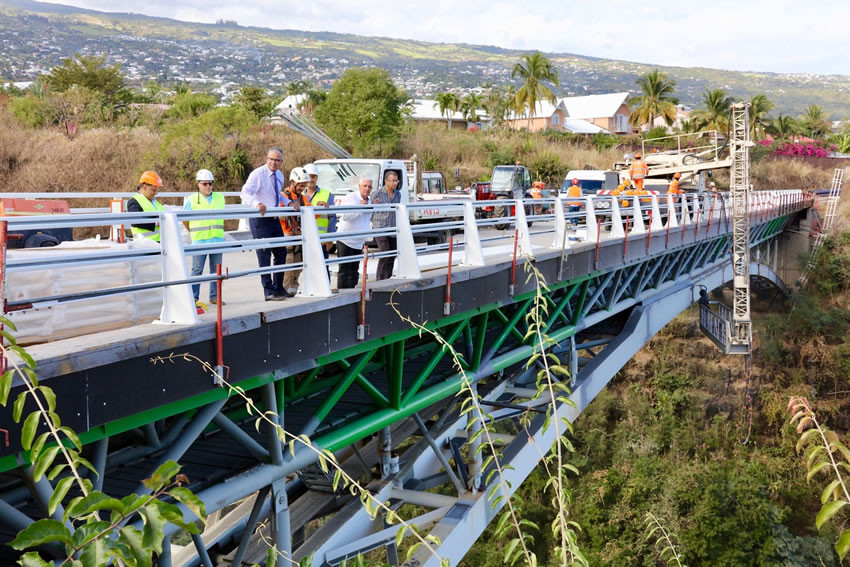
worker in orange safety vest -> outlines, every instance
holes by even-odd
[[[635,154],[629,170],[629,176],[633,181],[635,188],[640,192],[643,188],[644,179],[649,172],[648,166],[642,159],[641,153],[637,152]]]
[[[567,197],[576,198],[582,198],[582,189],[577,178],[573,178],[567,193]],[[581,201],[568,201],[569,208],[569,212],[579,212],[581,205]],[[578,224],[578,217],[574,215],[570,222],[574,225]]]
[[[679,186],[679,181],[681,176],[682,175],[678,172],[674,174],[673,179],[670,183],[668,187],[667,194],[674,195],[682,194],[683,192]]]

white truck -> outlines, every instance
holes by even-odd
[[[411,204],[450,201],[461,201],[457,206],[429,207],[409,207],[409,216],[412,224],[432,223],[463,218],[463,201],[472,199],[469,193],[461,191],[448,191],[443,175],[438,172],[420,172],[416,160],[370,159],[358,159],[323,159],[314,162],[319,172],[318,186],[329,191],[335,196],[337,202],[345,195],[356,189],[361,177],[370,177],[373,181],[375,190],[382,185],[386,174],[392,171],[398,175],[400,182],[398,189],[401,193],[401,204]],[[436,230],[432,232],[416,232],[417,239],[424,239],[431,243],[441,243],[446,241],[450,235],[446,230]]]

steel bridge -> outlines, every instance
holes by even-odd
[[[545,332],[555,343],[554,352],[569,365],[572,406],[562,404],[554,411],[572,421],[651,336],[695,301],[701,286],[711,290],[731,282],[731,204],[727,194],[701,194],[618,202],[616,198],[586,197],[579,204],[555,199],[514,202],[509,231],[494,231],[493,225],[506,219],[475,218],[487,202],[436,204],[463,212],[456,219],[425,227],[409,226],[407,208],[397,204],[398,227],[383,231],[398,238],[395,278],[333,293],[327,271],[346,259],[324,259],[320,245],[340,235],[319,235],[314,218],[325,209],[272,209],[268,215],[301,215],[304,235],[271,241],[235,240],[213,245],[183,245],[178,228],[185,219],[211,218],[208,212],[133,213],[120,216],[92,213],[46,218],[7,218],[9,230],[54,226],[99,226],[160,221],[162,246],[118,246],[108,251],[8,255],[3,277],[58,268],[97,272],[107,263],[161,260],[160,280],[41,296],[21,296],[10,282],[5,304],[15,314],[95,304],[107,297],[162,293],[161,324],[143,324],[30,346],[42,382],[55,389],[60,417],[81,434],[85,455],[96,467],[95,487],[117,497],[144,490],[140,482],[166,459],[180,462],[211,517],[204,532],[187,545],[165,545],[158,565],[239,565],[264,561],[268,540],[296,560],[312,556],[314,565],[336,565],[361,553],[384,550],[388,564],[437,565],[439,556],[456,565],[504,504],[490,506],[481,455],[468,446],[466,420],[457,410],[465,379],[476,389],[494,422],[542,408],[534,396],[535,367],[524,369],[535,343],[525,337],[539,284],[526,268],[532,264],[544,280],[539,286],[546,305]],[[335,452],[343,468],[396,510],[409,503],[427,510],[408,521],[440,541],[404,562],[396,548],[396,530],[381,516],[372,519],[356,498],[338,493],[316,463],[316,452],[302,447],[290,453],[268,427],[255,428],[242,400],[217,384],[207,368],[181,358],[184,353],[224,368],[229,382],[244,389],[262,409],[277,413],[287,433],[308,436],[315,447]],[[750,208],[751,277],[781,289],[800,274],[797,253],[807,251],[812,200],[801,191],[755,192]],[[196,315],[189,285],[218,279],[214,276],[189,277],[184,258],[221,250],[227,259],[262,246],[303,245],[304,263],[268,269],[303,269],[299,296],[276,305],[252,300],[239,286],[259,290],[258,269],[240,269],[237,260],[221,280],[226,305],[218,314]],[[18,427],[5,410],[0,425],[10,433],[0,456],[0,537],[7,541],[26,525],[45,516],[53,485],[44,478],[35,483]],[[543,430],[543,416],[535,413],[530,426],[514,434],[497,434],[511,492],[521,484],[553,442],[554,429]],[[415,233],[436,228],[461,235],[445,245],[417,246]],[[730,320],[721,313],[709,322],[721,342]],[[257,214],[238,206],[216,214],[231,219]],[[152,358],[182,355],[172,363],[153,365]],[[0,553],[6,562],[14,557],[6,547]],[[168,538],[178,530],[168,523]]]

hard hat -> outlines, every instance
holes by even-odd
[[[631,182],[630,178],[627,177],[623,179],[623,184],[627,186],[631,184]]]
[[[309,182],[309,176],[305,169],[301,167],[296,167],[291,170],[290,175],[290,182],[294,181],[296,183],[305,183]]]
[[[317,167],[314,163],[311,163],[304,165],[303,168],[309,176],[310,175],[314,175],[318,176],[319,172]]]
[[[673,177],[676,179],[679,179],[681,177],[681,173],[680,172],[676,172]]]
[[[140,184],[144,183],[153,186],[160,187],[163,185],[160,176],[156,172],[152,171],[145,171],[141,176],[139,182]]]
[[[572,185],[577,185],[579,184],[579,180],[577,178],[573,178],[572,181]]]
[[[211,182],[215,180],[213,174],[210,170],[205,169],[200,169],[196,175],[196,181],[207,181]]]

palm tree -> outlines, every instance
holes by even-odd
[[[650,128],[654,125],[654,119],[658,116],[662,116],[668,125],[672,125],[676,118],[678,99],[673,96],[676,84],[675,80],[668,80],[666,74],[656,69],[637,79],[636,83],[640,88],[642,94],[634,99],[635,107],[630,116],[630,123],[638,125],[644,125],[648,124]]]
[[[820,138],[831,130],[831,124],[827,121],[822,107],[811,103],[805,110],[800,119],[800,125],[805,131],[807,135],[813,138]]]
[[[540,52],[523,55],[520,62],[515,64],[511,73],[511,78],[519,77],[525,81],[515,95],[515,105],[518,110],[528,108],[528,121],[527,132],[530,132],[531,122],[534,116],[537,103],[544,99],[554,103],[556,98],[551,89],[542,82],[546,81],[560,87],[557,73],[549,59]]]
[[[768,132],[775,137],[782,139],[786,139],[797,133],[799,128],[796,120],[792,117],[780,113],[768,126]]]
[[[751,139],[755,140],[764,136],[770,121],[766,115],[775,105],[763,94],[756,94],[750,100],[750,105],[748,110],[750,126],[750,133]]]
[[[699,121],[702,130],[715,130],[721,135],[725,134],[728,128],[730,109],[734,101],[734,97],[728,96],[726,92],[720,89],[711,90],[707,89],[703,94],[703,102],[704,108],[697,109],[694,113],[694,118]]]
[[[435,99],[439,106],[441,116],[447,117],[448,127],[451,130],[452,120],[451,116],[453,112],[458,110],[460,105],[460,99],[453,93],[447,92],[445,93],[440,93],[435,96]]]
[[[460,106],[459,110],[463,113],[465,119],[469,122],[475,122],[478,118],[477,111],[483,107],[483,102],[481,96],[475,93],[468,93],[460,102]]]
[[[285,89],[285,96],[288,96],[302,94],[307,94],[310,90],[310,84],[302,80],[292,81],[286,84]]]

